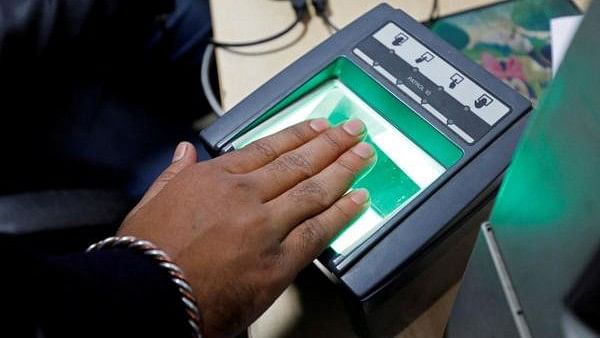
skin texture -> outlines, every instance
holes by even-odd
[[[206,337],[230,337],[239,333],[267,309],[294,279],[300,270],[317,257],[339,231],[354,217],[367,207],[369,200],[368,192],[363,190],[346,193],[353,180],[361,171],[375,160],[372,147],[361,141],[367,131],[359,120],[352,120],[333,128],[324,120],[318,119],[301,123],[235,151],[209,161],[197,163],[196,152],[191,144],[184,142],[179,145],[173,157],[173,163],[166,169],[124,221],[118,235],[129,235],[149,240],[163,249],[183,270],[193,289],[204,318],[203,330]]]

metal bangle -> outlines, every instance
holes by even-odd
[[[88,247],[86,252],[90,252],[112,248],[123,248],[135,250],[145,255],[149,256],[159,263],[159,266],[169,274],[171,280],[176,286],[180,294],[186,313],[188,317],[187,321],[191,329],[193,338],[203,338],[200,329],[202,321],[199,309],[193,295],[191,286],[186,280],[181,269],[176,265],[172,261],[166,253],[147,240],[141,240],[131,236],[126,236],[118,237],[116,236],[107,238]]]

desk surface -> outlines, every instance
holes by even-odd
[[[217,50],[217,59],[222,101],[226,110],[232,107],[285,67],[328,37],[330,33],[320,18],[313,17],[304,29],[300,25],[284,37],[268,44],[235,50]],[[295,282],[251,328],[251,338],[278,338],[313,337],[320,338],[355,337],[351,330],[349,321],[342,313],[342,305],[332,294],[332,290],[323,290],[311,283],[299,285]],[[288,25],[295,18],[288,1],[260,0],[211,0],[214,38],[221,41],[245,41],[270,35]],[[458,288],[455,286],[437,301],[433,306],[401,333],[397,338],[441,337]],[[341,28],[382,1],[371,0],[330,0],[331,21]],[[429,17],[433,0],[388,0],[389,5],[402,9],[420,21]],[[445,15],[496,2],[498,0],[440,0],[440,15]],[[591,0],[574,0],[583,9]]]
[[[220,84],[222,101],[226,110],[232,107],[253,91],[288,65],[330,36],[329,31],[320,18],[312,16],[305,29],[300,24],[291,33],[276,41],[264,45],[234,50],[218,50],[216,55]],[[220,41],[245,41],[270,35],[293,22],[294,14],[288,1],[260,0],[211,0],[214,38]],[[371,0],[330,0],[331,21],[339,27],[343,27],[382,1]],[[391,0],[387,3],[397,8],[400,8],[419,20],[425,20],[429,17],[433,0]],[[495,2],[498,0],[440,0],[440,14],[444,15]]]
[[[329,36],[329,31],[319,18],[312,17],[305,30],[299,25],[291,33],[276,41],[264,45],[235,50],[225,50],[221,49],[217,51],[217,65],[220,83],[222,101],[226,110],[232,107],[257,88],[300,56],[304,54]],[[215,39],[223,41],[246,41],[270,35],[293,22],[294,16],[288,1],[262,0],[210,0],[213,22],[213,28]],[[331,21],[339,27],[343,27],[382,1],[370,0],[330,0]],[[429,17],[433,0],[388,0],[387,3],[408,13],[419,20],[425,20]],[[441,16],[451,14],[472,8],[497,2],[499,0],[439,0]],[[582,9],[591,0],[574,0]]]

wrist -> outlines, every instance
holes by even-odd
[[[171,259],[166,253],[147,240],[141,240],[131,236],[124,236],[122,237],[110,237],[94,244],[89,247],[85,252],[93,252],[101,250],[122,248],[131,250],[147,256],[157,263],[158,266],[169,275],[170,281],[174,284],[177,289],[187,317],[186,322],[190,329],[191,338],[202,338],[201,330],[202,324],[202,319],[193,292],[192,288],[186,279],[182,271]]]

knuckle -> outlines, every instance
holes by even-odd
[[[276,158],[277,156],[277,152],[271,142],[265,139],[261,139],[254,142],[249,145],[250,149],[251,152],[268,159]]]
[[[326,241],[324,227],[321,221],[316,217],[305,221],[305,225],[301,227],[299,235],[300,237],[300,244],[302,247],[302,249],[308,249],[316,246],[320,247],[325,245]]]
[[[274,174],[278,173],[282,173],[287,171],[291,169],[287,163],[283,160],[281,158],[272,162],[266,167],[268,171],[274,173]]]
[[[231,178],[229,183],[230,189],[234,191],[237,194],[245,194],[253,192],[255,189],[253,182],[245,177],[241,176],[237,177],[233,177]]]
[[[242,175],[237,175],[232,177],[225,176],[221,178],[222,183],[219,185],[219,190],[213,192],[215,198],[220,198],[225,200],[228,205],[236,206],[236,203],[242,203],[245,205],[261,206],[262,200],[260,196],[260,187],[259,182],[247,177],[243,177]],[[255,211],[261,211],[258,207]]]
[[[238,222],[239,227],[246,228],[251,228],[257,230],[257,228],[269,223],[269,216],[267,213],[257,210],[257,211],[249,213],[240,214],[238,218]]]
[[[335,135],[334,131],[330,131],[323,134],[324,139],[329,146],[337,151],[339,151],[343,148],[340,140],[336,134]]]
[[[304,143],[308,138],[305,128],[303,124],[299,124],[301,125],[296,125],[290,128],[290,132],[300,143]]]
[[[346,156],[342,157],[336,161],[338,168],[345,172],[353,175],[359,171],[361,167],[357,162],[350,158]]]
[[[315,174],[315,169],[313,163],[305,153],[295,152],[291,152],[282,157],[283,164],[287,168],[297,170],[301,172],[305,178],[307,178]]]
[[[321,208],[325,208],[329,207],[330,203],[330,195],[326,189],[324,188],[323,184],[318,181],[314,179],[312,180],[308,180],[304,182],[291,192],[291,197],[293,201],[298,202],[307,202],[311,204]]]
[[[342,207],[339,203],[335,203],[332,207],[334,208],[336,214],[337,213],[340,216],[338,217],[345,220],[349,220],[353,218],[354,216],[352,212]]]

